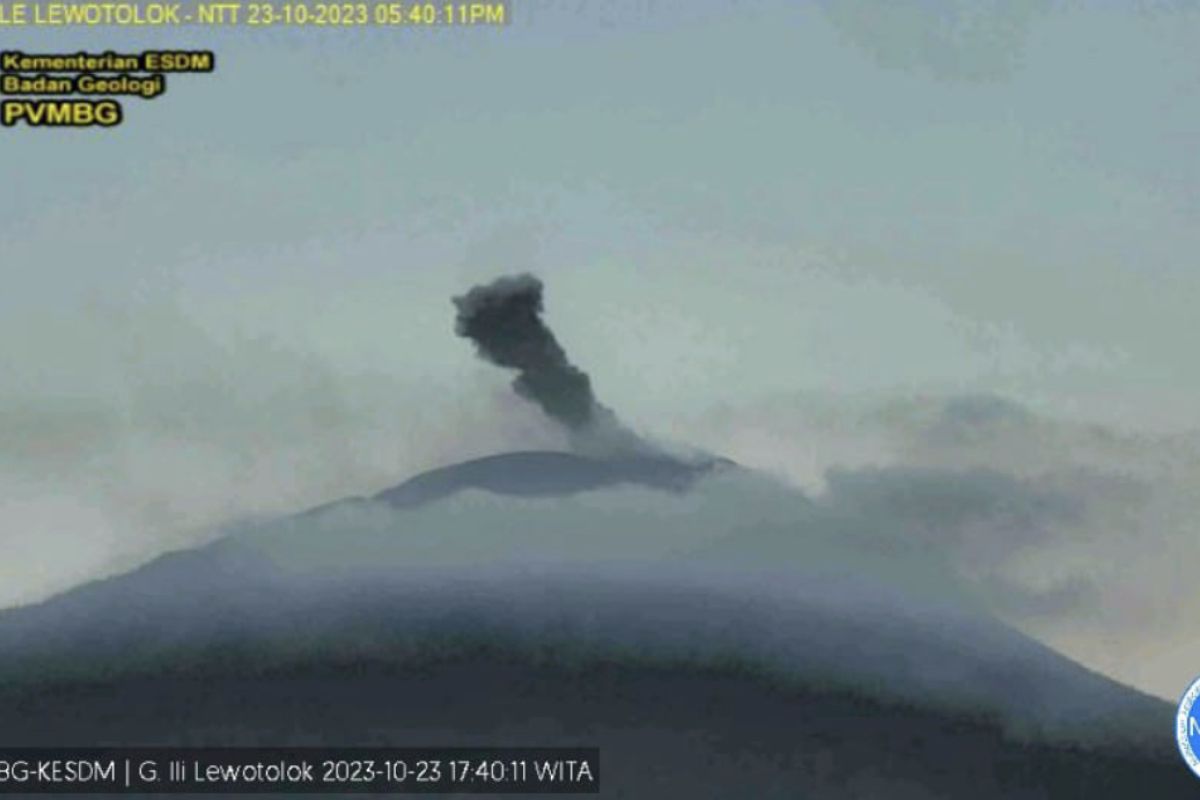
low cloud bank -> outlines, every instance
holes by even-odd
[[[770,471],[809,490],[818,503],[894,523],[879,529],[896,531],[900,540],[933,552],[998,615],[1092,667],[1167,699],[1175,699],[1200,666],[1200,646],[1186,610],[1200,605],[1200,591],[1185,566],[1200,559],[1200,539],[1194,535],[1200,513],[1200,434],[1152,434],[1052,417],[994,394],[888,399],[789,397],[720,411],[676,425],[693,432],[696,443]]]

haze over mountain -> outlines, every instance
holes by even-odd
[[[792,490],[734,466],[705,474],[683,491],[584,457],[535,453],[496,456],[492,465],[512,464],[509,485],[479,487],[479,462],[449,467],[372,498],[235,530],[211,546],[165,556],[138,570],[0,616],[0,659],[5,715],[0,734],[5,743],[347,744],[598,743],[603,748],[605,796],[728,797],[741,787],[759,797],[859,797],[885,789],[898,797],[941,797],[968,790],[978,797],[1119,797],[1144,784],[1162,789],[1155,797],[1188,797],[1189,778],[1171,756],[1171,707],[1082,668],[992,619],[926,557],[886,549],[849,514],[825,509]],[[590,478],[550,490],[566,469]],[[437,486],[420,500],[412,486]]]

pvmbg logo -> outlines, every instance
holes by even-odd
[[[1200,676],[1192,683],[1182,696],[1178,709],[1176,723],[1176,735],[1178,747],[1185,761],[1193,772],[1200,778],[1200,702]]]

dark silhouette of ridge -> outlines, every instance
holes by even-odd
[[[399,485],[376,494],[373,499],[398,507],[410,507],[434,501],[463,490],[476,489],[506,495],[551,497],[621,485],[639,486],[668,491],[685,491],[698,478],[716,468],[734,464],[726,459],[714,459],[691,465],[665,456],[642,455],[602,459],[555,451],[526,451],[493,455],[425,472]]]
[[[320,513],[340,505],[361,503],[370,500],[384,503],[395,508],[416,508],[468,490],[478,490],[500,495],[528,497],[559,497],[617,486],[633,486],[671,492],[686,492],[698,478],[716,471],[737,467],[736,463],[727,458],[717,457],[686,461],[663,455],[645,454],[601,458],[560,451],[519,451],[492,455],[426,471],[393,487],[383,490],[368,498],[359,496],[326,503],[304,512],[308,514]]]

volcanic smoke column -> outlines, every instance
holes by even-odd
[[[619,425],[612,411],[597,402],[588,375],[570,363],[565,352],[541,318],[543,285],[539,279],[529,274],[502,277],[488,284],[477,286],[452,300],[457,309],[456,333],[473,341],[480,356],[499,366],[518,371],[512,385],[519,395],[538,404],[546,414],[567,428],[576,444],[613,450],[646,449],[634,434]]]

